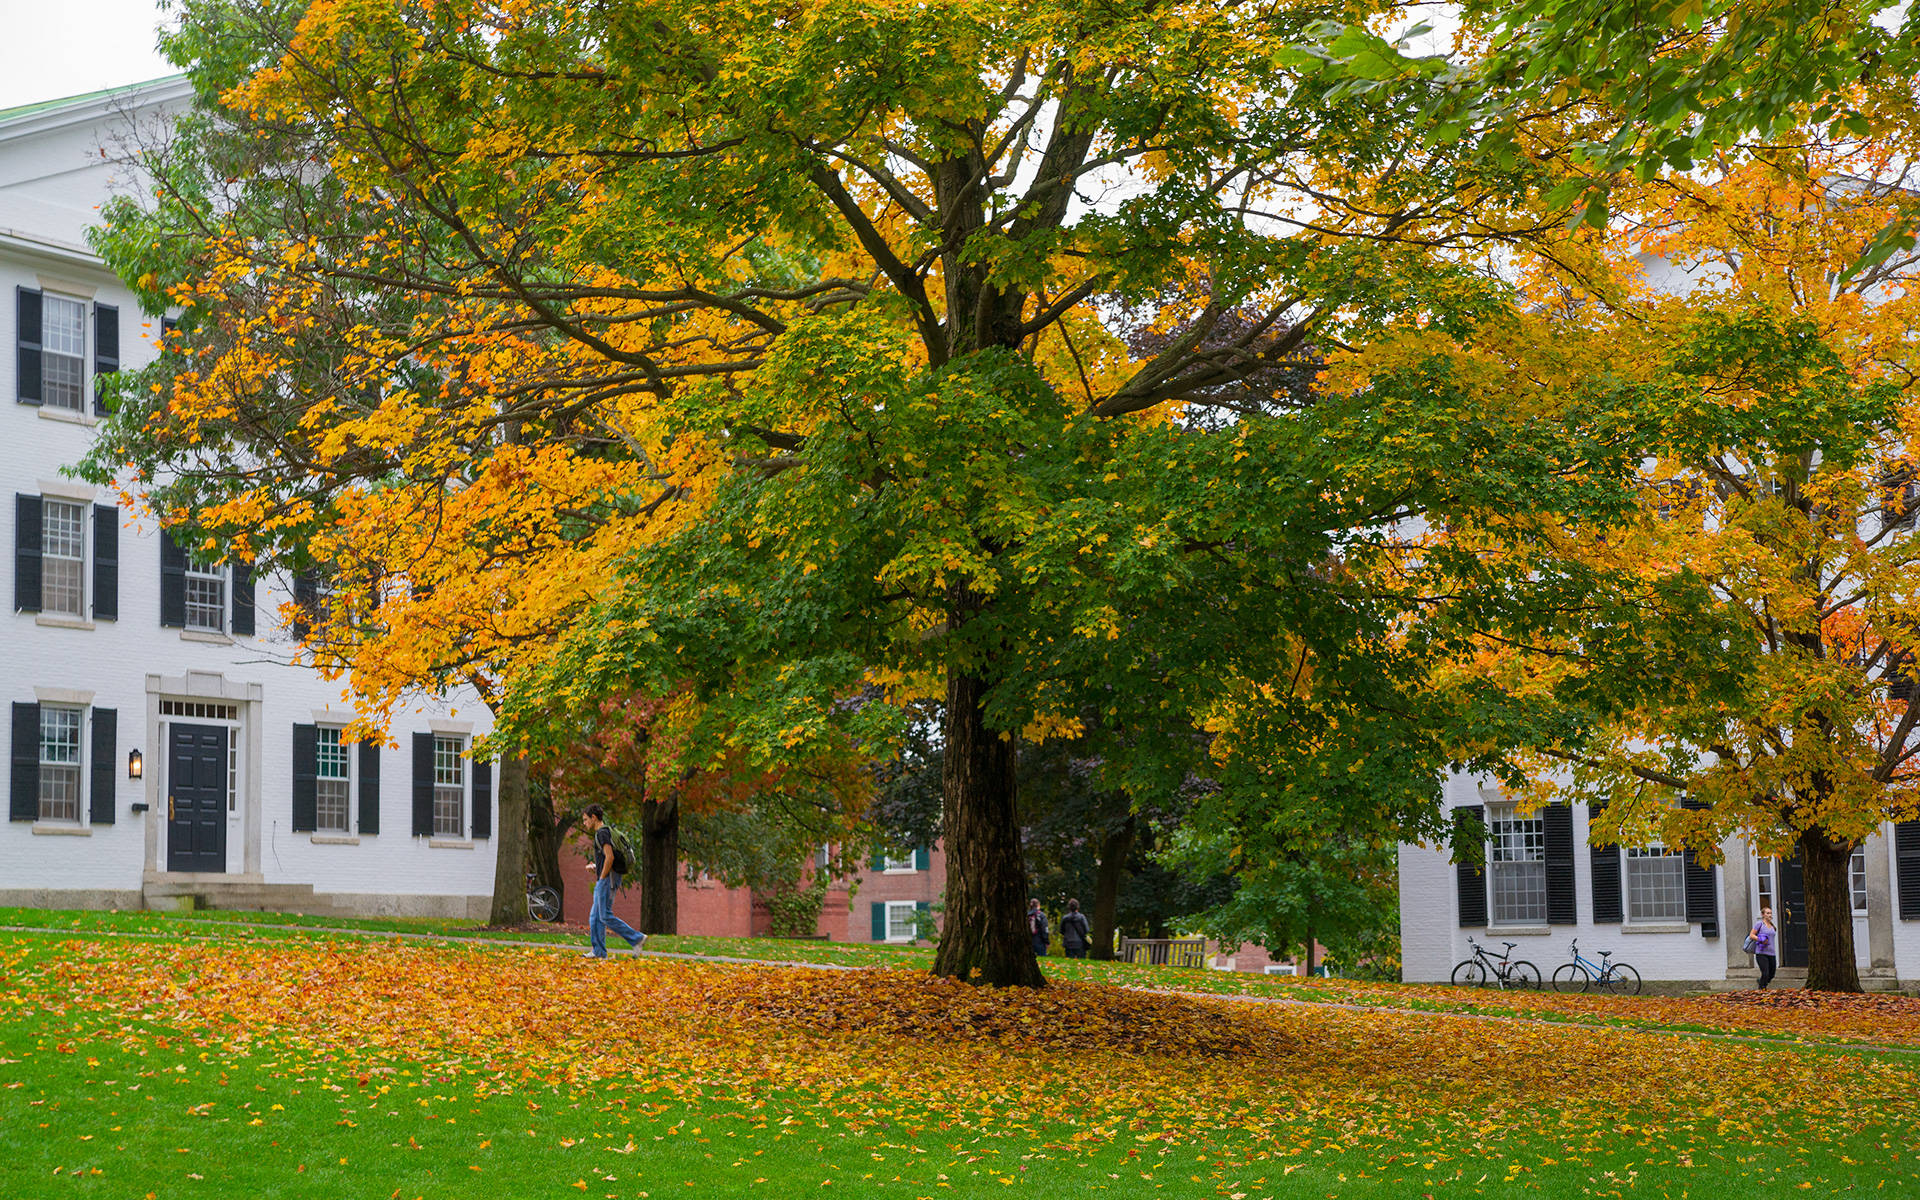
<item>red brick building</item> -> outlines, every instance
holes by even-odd
[[[931,916],[945,886],[945,852],[937,845],[898,859],[877,857],[855,876],[828,889],[816,928],[818,935],[835,942],[893,942],[905,944],[914,940],[921,914]],[[678,885],[678,933],[687,936],[744,937],[769,936],[772,922],[767,906],[748,889],[727,887],[709,880],[689,881],[682,876]],[[575,838],[561,857],[565,881],[564,921],[585,925],[591,901],[591,874],[586,865],[584,839]],[[614,913],[637,927],[640,923],[640,890],[630,886],[615,895]]]

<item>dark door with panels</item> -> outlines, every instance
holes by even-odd
[[[1804,871],[1800,853],[1797,849],[1792,857],[1777,861],[1779,897],[1775,915],[1779,939],[1779,967],[1805,968],[1809,961],[1809,936],[1805,905]]]
[[[224,872],[226,868],[226,811],[228,734],[225,727],[176,724],[170,726],[167,783],[167,870],[181,872]]]

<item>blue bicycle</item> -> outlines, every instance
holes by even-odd
[[[1641,989],[1641,978],[1637,970],[1628,965],[1611,961],[1611,951],[1601,951],[1598,964],[1578,954],[1576,939],[1570,947],[1572,960],[1554,969],[1552,980],[1554,990],[1561,993],[1586,992],[1592,989],[1626,995],[1638,994]]]

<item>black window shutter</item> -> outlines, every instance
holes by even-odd
[[[232,566],[232,609],[231,630],[235,636],[253,636],[256,630],[256,605],[252,563],[247,561],[236,561]]]
[[[435,736],[430,732],[413,734],[413,762],[412,831],[415,836],[433,836],[433,807],[434,779],[433,766]]]
[[[39,495],[16,494],[16,552],[15,609],[22,612],[39,612],[42,605],[42,499]]]
[[[1616,924],[1624,921],[1620,848],[1616,845],[1593,845],[1590,840],[1591,883],[1593,906],[1593,919],[1596,924]],[[1594,818],[1598,817],[1605,807],[1602,803],[1589,806],[1590,829]]]
[[[94,309],[94,412],[98,415],[107,415],[111,409],[104,392],[105,377],[119,371],[119,323],[117,306],[95,303]]]
[[[1551,804],[1542,811],[1545,839],[1545,873],[1547,918],[1549,924],[1577,924],[1577,908],[1575,879],[1572,810],[1568,804]]]
[[[473,778],[471,836],[475,839],[491,838],[492,830],[493,778],[493,764],[491,760],[475,760],[472,765]]]
[[[1459,923],[1461,927],[1484,927],[1489,923],[1484,863],[1462,859],[1456,863],[1458,890]],[[1475,805],[1456,808],[1453,813],[1455,828],[1455,854],[1459,856],[1461,844],[1477,840],[1484,844],[1484,806]]]
[[[293,778],[292,813],[292,829],[296,832],[314,832],[317,828],[317,727],[312,724],[294,724],[292,728]]]
[[[379,830],[379,807],[381,742],[374,740],[359,742],[358,749],[359,799],[358,828],[361,834],[377,834]]]
[[[312,631],[312,623],[315,618],[319,592],[317,575],[310,571],[296,573],[293,579],[293,599],[296,613],[291,626],[294,636],[303,641],[309,637]]]
[[[117,620],[119,515],[117,507],[112,505],[94,505],[93,510],[93,585],[92,611],[95,619]]]
[[[40,712],[38,703],[13,702],[12,707],[11,734],[10,819],[16,821],[32,821],[38,819],[39,807],[38,774],[40,727]]]
[[[914,865],[916,871],[930,871],[930,850],[925,847],[919,847],[914,850]]]
[[[94,707],[92,712],[89,807],[89,821],[95,825],[113,824],[115,820],[115,793],[117,758],[117,712],[113,709]]]
[[[871,907],[871,941],[876,942],[886,942],[888,931],[887,911],[885,902],[872,902]]]
[[[185,628],[185,576],[187,561],[184,552],[164,528],[160,533],[161,570],[160,593],[160,622],[163,627]]]
[[[16,331],[17,349],[17,399],[20,404],[42,405],[42,292],[18,286]]]
[[[1894,829],[1894,854],[1899,917],[1908,920],[1920,919],[1920,820],[1909,820],[1896,823]]]
[[[1719,917],[1715,870],[1713,866],[1702,863],[1693,849],[1684,851],[1683,875],[1685,891],[1686,918],[1690,922],[1700,922],[1702,938],[1719,938]],[[1702,800],[1682,799],[1681,806],[1688,809],[1703,809],[1709,806]]]

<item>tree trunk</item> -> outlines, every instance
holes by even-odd
[[[1799,840],[1803,867],[1809,955],[1806,985],[1807,990],[1860,993],[1861,989],[1855,957],[1850,872],[1852,845],[1830,839],[1821,829],[1803,830]]]
[[[528,791],[528,838],[527,869],[533,873],[537,883],[554,888],[563,900],[566,891],[564,876],[559,863],[559,854],[567,833],[574,823],[572,814],[561,816],[554,811],[551,772],[544,770],[529,774]]]
[[[641,931],[648,934],[677,934],[677,887],[679,872],[679,815],[677,794],[671,794],[664,800],[645,800],[642,806],[642,843],[640,849]]]
[[[943,823],[947,861],[947,879],[944,921],[933,970],[936,974],[983,985],[1041,987],[1046,984],[1034,954],[1025,919],[1028,891],[1016,811],[1015,743],[987,727],[982,708],[987,682],[954,666],[949,669],[944,728],[943,781]]]
[[[497,818],[495,822],[495,877],[489,924],[496,926],[517,926],[528,922],[525,870],[528,842],[528,762],[522,754],[505,757],[501,762]]]
[[[1134,838],[1134,817],[1130,814],[1121,825],[1107,834],[1099,847],[1091,915],[1092,959],[1112,961],[1115,955],[1117,899]]]

